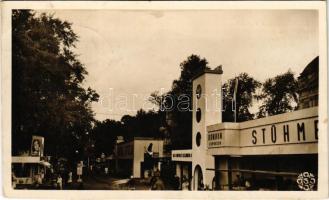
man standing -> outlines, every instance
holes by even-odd
[[[165,190],[165,188],[164,183],[160,177],[160,173],[161,172],[157,171],[155,173],[155,180],[151,187],[152,190]]]

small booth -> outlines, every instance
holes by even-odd
[[[21,189],[26,188],[32,187],[33,183],[39,182],[39,184],[42,184],[47,172],[50,169],[51,165],[49,162],[41,160],[40,157],[26,156],[13,156],[12,159],[12,174],[13,188]]]
[[[44,137],[40,136],[32,136],[31,147],[30,152],[26,152],[18,156],[12,156],[11,162],[12,164],[12,187],[15,189],[19,189],[32,188],[36,186],[44,185],[49,169],[51,169],[51,164],[47,161],[51,158],[43,155],[44,147]]]

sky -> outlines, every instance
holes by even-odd
[[[139,108],[151,109],[152,105],[147,99],[152,92],[156,91],[165,92],[170,90],[173,80],[179,78],[180,72],[179,64],[193,53],[207,59],[211,68],[222,65],[224,72],[222,76],[223,82],[245,71],[257,80],[262,81],[285,72],[289,69],[298,76],[307,64],[319,54],[318,29],[318,13],[313,10],[207,10],[193,11],[183,10],[146,11],[123,10],[119,11],[109,10],[52,10],[56,17],[72,23],[72,28],[79,37],[79,41],[74,51],[79,55],[79,59],[85,66],[88,74],[83,86],[89,86],[97,91],[100,96],[100,101],[92,105],[97,120],[111,119],[120,120],[123,115],[127,114],[134,115]]]

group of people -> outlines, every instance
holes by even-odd
[[[54,173],[53,170],[45,177],[43,173],[35,175],[34,182],[36,188],[40,188],[43,184],[44,185],[50,184],[52,188],[59,189],[59,190],[63,189],[63,185],[64,186],[69,189],[72,184],[73,180],[73,174],[70,170],[67,174],[62,175],[61,173]]]
[[[190,190],[190,182],[188,178],[184,175],[182,177],[182,181],[180,181],[180,178],[176,175],[175,174],[173,188],[175,190]]]
[[[175,175],[172,182],[172,189],[175,190],[190,190],[190,180],[185,176],[187,175],[183,175],[181,180],[180,182],[180,178],[176,175]],[[164,182],[161,177],[159,171],[155,171],[157,172],[154,172],[154,176],[152,177],[150,182],[151,188],[151,190],[165,190],[165,186]]]
[[[163,181],[160,176],[160,172],[159,171],[155,171],[157,172],[154,172],[154,176],[151,179],[151,183],[150,181],[151,186],[151,190],[165,190],[165,185]]]

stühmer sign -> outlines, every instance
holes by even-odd
[[[245,135],[247,131],[251,139],[248,141],[243,141],[243,146],[254,145],[273,145],[278,144],[297,143],[314,142],[318,140],[318,120],[316,116],[311,118],[288,122],[277,123],[259,127],[249,128],[240,132]]]
[[[320,136],[318,129],[318,107],[314,107],[293,112],[278,115],[259,119],[240,123],[223,123],[214,125],[207,127],[208,153],[215,155],[226,154],[241,154],[245,155],[270,154],[302,154],[317,153],[317,142]]]

